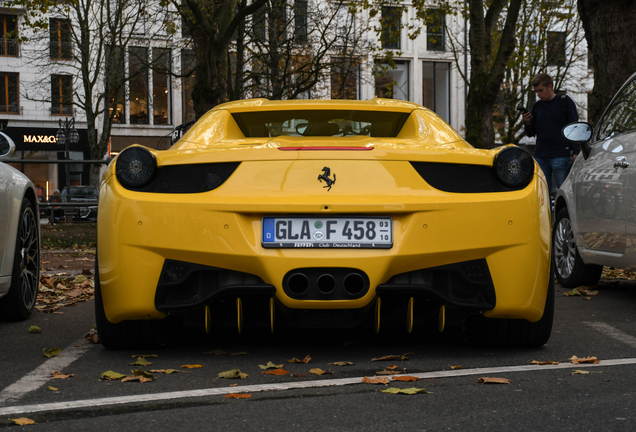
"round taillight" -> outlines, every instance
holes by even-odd
[[[129,147],[121,152],[116,159],[116,174],[117,178],[122,185],[127,188],[141,188],[149,184],[154,177],[157,171],[157,165],[154,155],[149,151],[142,147]]]
[[[495,176],[500,183],[509,188],[518,189],[525,187],[530,183],[534,173],[534,161],[532,156],[524,150],[518,147],[506,147],[495,156],[493,167]]]

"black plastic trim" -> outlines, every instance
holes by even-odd
[[[128,187],[122,184],[127,189],[140,192],[159,193],[169,193],[180,194],[208,192],[221,186],[234,172],[240,164],[240,162],[221,162],[219,163],[196,164],[182,165],[171,165],[159,167],[156,174],[150,183],[144,187],[138,188]]]
[[[413,167],[424,180],[434,188],[445,192],[460,193],[477,193],[508,192],[523,189],[523,187],[519,188],[509,188],[500,183],[496,178],[493,170],[491,166],[448,163],[424,162],[410,162]]]

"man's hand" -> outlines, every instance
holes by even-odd
[[[529,124],[531,119],[533,118],[533,117],[530,112],[526,112],[522,114],[523,119],[526,124]]]

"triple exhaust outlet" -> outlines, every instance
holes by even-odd
[[[369,288],[369,280],[366,274],[360,270],[348,268],[304,268],[290,271],[283,279],[283,287],[286,294],[292,298],[307,300],[308,299],[322,300],[327,299],[346,299],[359,298],[365,295]]]

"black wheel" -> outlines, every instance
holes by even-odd
[[[558,213],[553,228],[553,256],[556,278],[563,287],[574,288],[581,286],[587,286],[596,285],[600,278],[602,272],[603,266],[599,265],[588,265],[584,263],[577,249],[567,208],[562,208]]]
[[[19,224],[17,231],[16,243],[11,283],[9,292],[0,302],[0,316],[10,320],[24,320],[28,318],[35,306],[39,286],[40,256],[40,246],[39,219],[36,215],[35,206],[25,197],[21,206]]]
[[[480,346],[499,348],[538,348],[547,343],[551,335],[553,323],[555,304],[555,284],[553,267],[550,272],[546,301],[542,318],[536,322],[532,322],[522,319],[507,319],[487,318],[479,316],[468,322],[468,327],[473,343]]]
[[[107,319],[105,314],[99,278],[99,270],[96,257],[95,276],[95,311],[97,330],[100,341],[104,347],[115,350],[120,349],[145,348],[154,348],[166,344],[175,343],[177,333],[180,328],[179,323],[169,319],[157,320],[137,320],[123,321],[119,323],[112,323]]]

